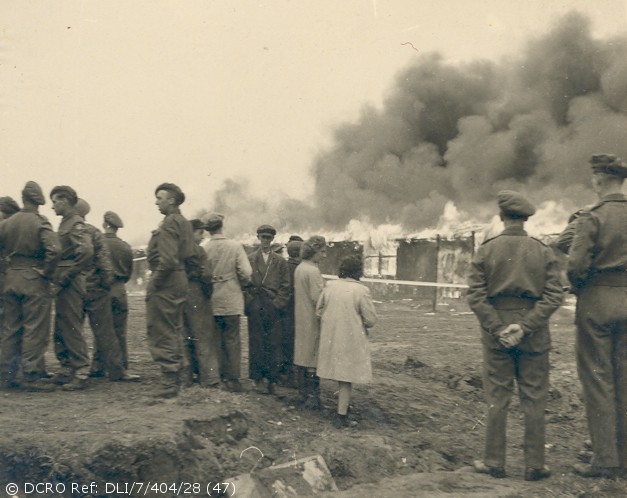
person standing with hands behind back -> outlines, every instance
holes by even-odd
[[[321,294],[316,307],[316,313],[321,319],[320,345],[318,353],[317,372],[319,377],[339,381],[338,411],[332,422],[336,428],[349,426],[348,411],[353,383],[369,383],[372,379],[372,373],[370,351],[367,337],[369,328],[373,327],[377,320],[376,312],[368,288],[358,282],[363,274],[363,263],[361,257],[349,256],[342,259],[338,274],[340,279],[329,281]]]
[[[556,259],[551,249],[540,241],[528,236],[524,229],[524,222],[536,212],[534,206],[519,193],[507,189],[498,193],[498,204],[505,229],[501,234],[484,242],[479,248],[472,262],[467,296],[469,305],[477,316],[482,329],[484,370],[483,383],[488,407],[484,461],[474,461],[475,471],[499,478],[506,477],[505,466],[506,427],[507,413],[515,377],[519,390],[520,402],[525,422],[524,446],[525,450],[525,480],[532,481],[550,477],[551,473],[544,460],[545,428],[544,413],[549,385],[549,358],[550,338],[548,319],[561,304],[563,294]]]

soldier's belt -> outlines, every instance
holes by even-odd
[[[617,270],[619,271],[613,271],[601,272],[594,275],[585,283],[585,286],[599,286],[622,287],[627,287],[627,271]]]
[[[534,307],[536,302],[539,299],[530,298],[526,298],[505,296],[501,297],[489,298],[489,302],[495,309],[506,310],[526,309],[530,309]]]
[[[43,259],[35,257],[21,256],[14,256],[9,257],[8,264],[8,268],[18,268],[43,267],[44,263]]]

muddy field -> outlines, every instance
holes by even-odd
[[[480,346],[476,320],[470,312],[454,310],[431,312],[430,307],[410,300],[377,303],[380,321],[371,334],[375,380],[372,385],[355,387],[351,407],[352,427],[336,430],[329,421],[336,402],[335,383],[322,381],[324,411],[312,413],[295,408],[296,391],[280,387],[276,396],[261,395],[249,390],[240,394],[191,387],[174,400],[152,399],[160,377],[145,346],[145,320],[142,296],[131,297],[129,350],[133,371],[142,375],[142,382],[124,384],[92,379],[87,391],[42,393],[2,392],[0,408],[0,495],[6,492],[8,482],[19,484],[18,496],[36,496],[35,483],[49,483],[53,489],[44,496],[55,496],[54,489],[66,489],[65,496],[77,496],[129,494],[129,482],[200,483],[203,491],[186,495],[207,496],[207,483],[227,482],[230,477],[315,454],[322,454],[340,490],[327,496],[359,497],[468,496],[572,496],[585,497],[626,496],[627,481],[588,480],[572,475],[571,468],[582,443],[587,437],[573,350],[573,308],[565,306],[552,319],[553,342],[550,401],[547,412],[547,457],[554,474],[550,480],[533,483],[523,481],[521,413],[517,401],[513,400],[509,422],[508,479],[498,480],[472,473],[468,467],[482,453],[485,405],[482,394]],[[57,364],[50,352],[46,357],[51,371]],[[171,496],[173,492],[149,493],[145,496]],[[213,484],[209,495],[219,495]]]

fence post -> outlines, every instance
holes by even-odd
[[[438,283],[439,267],[439,260],[440,240],[440,236],[436,234],[436,246],[435,271],[435,275],[434,282]],[[435,285],[434,289],[432,305],[432,310],[434,313],[437,309],[438,287]]]

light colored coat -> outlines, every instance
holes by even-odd
[[[369,383],[372,379],[370,348],[365,329],[371,327],[377,322],[377,317],[369,289],[355,280],[346,278],[328,282],[318,301],[316,312],[321,319],[320,343],[318,356],[317,375],[322,378],[354,383]]]
[[[212,282],[213,288],[211,298],[212,311],[214,316],[223,316],[242,315],[244,310],[244,301],[241,286],[250,282],[252,270],[250,263],[242,245],[235,241],[228,239],[222,234],[213,234],[204,248],[207,254],[209,268],[212,275]]]
[[[324,281],[318,266],[310,260],[303,260],[296,268],[294,275],[295,325],[294,364],[304,367],[315,368],[317,364],[320,331],[319,320],[316,314],[316,305],[324,285]]]

